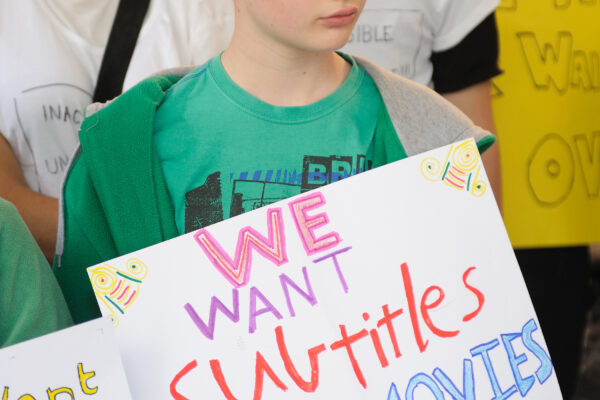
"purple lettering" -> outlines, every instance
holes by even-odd
[[[232,321],[236,323],[238,322],[240,317],[239,310],[239,294],[237,289],[232,289],[232,295],[233,311],[230,311],[216,296],[212,296],[211,301],[208,325],[202,320],[190,303],[186,303],[184,307],[190,317],[194,323],[207,339],[213,340],[216,321],[216,316],[217,310],[219,310]]]

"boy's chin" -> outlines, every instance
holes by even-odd
[[[307,46],[307,49],[318,52],[323,52],[336,51],[340,49],[345,46],[349,38],[349,35],[344,37],[327,40],[316,41],[312,46]]]

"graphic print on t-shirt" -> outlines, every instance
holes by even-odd
[[[190,232],[223,220],[226,213],[224,207],[229,207],[229,216],[232,217],[325,185],[365,171],[371,169],[372,163],[365,155],[347,156],[307,156],[302,157],[302,171],[285,169],[271,170],[245,171],[237,173],[230,173],[227,178],[232,183],[231,199],[230,204],[223,200],[223,177],[221,172],[216,172],[208,176],[204,184],[187,192],[185,196],[185,233]]]
[[[54,197],[58,195],[61,180],[69,161],[70,157],[78,142],[77,132],[84,116],[82,106],[89,103],[92,97],[90,93],[79,87],[68,83],[53,83],[38,86],[23,90],[14,98],[14,108],[19,128],[20,140],[16,141],[22,147],[15,150],[27,181],[32,189]]]

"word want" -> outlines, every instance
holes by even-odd
[[[291,358],[284,337],[282,326],[275,327],[275,342],[287,373],[297,387],[306,392],[315,392],[319,384],[319,356],[327,350],[345,352],[348,358],[349,365],[360,385],[366,390],[368,383],[354,350],[358,346],[372,346],[382,369],[390,365],[389,354],[385,353],[382,343],[382,338],[388,340],[394,351],[393,356],[397,359],[403,356],[394,323],[397,318],[404,314],[404,308],[390,310],[389,304],[383,304],[379,318],[372,320],[368,312],[362,313],[362,319],[371,325],[370,329],[364,328],[356,332],[349,332],[345,324],[339,324],[340,337],[328,344],[320,343],[307,350],[311,371],[308,381],[301,376]],[[460,329],[444,330],[437,326],[432,319],[430,312],[441,305],[445,295],[441,287],[433,285],[424,290],[418,303],[408,266],[405,262],[401,267],[401,272],[405,297],[415,342],[420,352],[426,351],[430,340],[425,337],[420,318],[424,321],[425,325],[433,335],[443,338],[454,337],[460,333]],[[260,400],[262,395],[265,373],[280,390],[287,391],[288,387],[260,351],[256,351],[255,364],[254,400]],[[462,274],[462,282],[467,291],[477,299],[477,307],[462,317],[462,322],[468,322],[479,314],[485,302],[485,295],[467,281],[475,267],[470,267]],[[208,361],[214,379],[227,400],[238,400],[227,383],[220,361],[215,359]],[[177,385],[184,377],[198,366],[197,360],[193,360],[182,369],[171,382],[170,391],[175,400],[188,400],[177,391]],[[210,311],[214,322],[216,306]],[[231,319],[233,313],[223,312]],[[322,354],[323,360],[326,363],[326,354]]]
[[[557,33],[555,44],[540,41],[534,32],[519,32],[517,35],[535,88],[539,90],[549,90],[552,86],[560,93],[566,93],[569,89],[578,90],[596,90],[600,88],[600,55],[598,51],[575,48],[573,34],[569,32],[561,32]]]
[[[98,391],[98,387],[90,387],[87,381],[95,376],[95,372],[84,372],[83,365],[84,364],[80,363],[77,366],[77,372],[81,391],[86,395],[95,395]],[[65,386],[54,389],[48,388],[46,392],[47,398],[49,400],[75,400],[76,398],[73,389]],[[37,398],[30,394],[23,394],[15,400],[32,400],[41,399],[41,397]],[[10,400],[13,398],[9,396],[9,387],[4,387],[4,388],[1,400]]]
[[[232,293],[231,307],[227,307],[218,297],[214,296],[211,299],[208,324],[201,318],[191,304],[187,303],[184,308],[196,326],[207,339],[214,340],[217,311],[219,311],[230,320],[235,323],[240,323],[240,302],[239,289],[233,288]],[[318,305],[318,299],[313,287],[307,268],[303,266],[302,271],[304,282],[304,289],[285,273],[280,274],[279,279],[290,317],[294,317],[296,314],[291,295],[292,291],[297,293],[312,306]],[[253,334],[257,328],[257,319],[260,315],[269,314],[280,320],[284,318],[282,313],[259,288],[252,286],[248,292],[248,306],[243,308],[249,309],[249,333]],[[312,261],[317,264],[331,260],[334,267],[332,276],[336,277],[344,293],[348,293],[348,287],[338,257],[341,254],[349,251],[352,248],[347,246]]]

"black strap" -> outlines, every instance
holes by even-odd
[[[105,102],[121,94],[125,77],[136,43],[150,0],[120,0],[115,19],[113,23],[105,51],[103,57],[93,97],[93,102]]]

